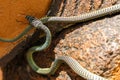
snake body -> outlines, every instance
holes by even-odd
[[[120,4],[119,4],[109,7],[94,11],[88,12],[90,13],[85,13],[78,16],[64,17],[49,17],[43,18],[43,20],[45,23],[48,22],[58,22],[71,23],[83,22],[86,21],[97,18],[110,14],[115,13],[120,11]]]
[[[41,51],[45,49],[50,45],[51,41],[51,34],[48,28],[44,25],[42,23],[54,22],[58,22],[73,23],[82,22],[97,18],[103,16],[113,13],[119,12],[120,10],[120,4],[112,6],[111,7],[105,8],[95,11],[94,11],[80,15],[80,16],[64,17],[46,17],[39,20],[32,20],[32,25],[43,30],[46,34],[46,40],[44,44],[40,46],[35,46],[29,49],[27,53],[27,60],[29,64],[32,68],[32,69],[38,73],[43,74],[54,74],[54,73],[62,62],[64,61],[65,62],[79,75],[86,79],[91,80],[108,80],[102,77],[92,73],[87,70],[80,65],[77,61],[72,58],[67,56],[63,56],[56,58],[53,64],[50,68],[41,68],[35,64],[35,63],[32,57],[32,54],[37,51]],[[0,38],[0,41],[4,41],[4,39],[1,40]],[[16,39],[14,40],[13,38],[14,42]],[[17,39],[19,39],[18,37]]]
[[[82,22],[86,21],[100,17],[110,14],[115,13],[120,11],[120,4],[116,4],[118,5],[114,5],[110,7],[101,9],[100,10],[92,11],[88,13],[82,14],[78,16],[66,17],[45,17],[39,20],[43,21],[41,22],[44,23],[53,22],[57,22],[72,23]],[[31,29],[33,28],[30,26],[28,26],[20,35],[12,39],[8,39],[0,38],[0,41],[5,42],[13,42],[19,39],[24,35],[27,33],[25,32],[27,32]]]
[[[81,66],[76,60],[71,57],[67,56],[62,56],[57,58],[56,58],[54,62],[53,61],[53,66],[52,64],[50,68],[41,68],[37,66],[34,62],[32,64],[34,65],[31,65],[32,69],[36,71],[37,73],[46,75],[47,74],[54,74],[56,70],[57,70],[61,63],[62,64],[64,62],[66,62],[72,69],[72,70],[80,76],[84,78],[84,79],[91,80],[108,80],[102,77],[92,73]],[[30,56],[28,57],[27,55],[29,64],[31,62],[30,59],[31,61]],[[30,55],[29,52],[28,55]],[[32,54],[31,55],[32,57]]]
[[[32,26],[28,26],[25,30],[16,37],[11,39],[7,39],[3,38],[0,37],[0,41],[5,42],[13,42],[19,39],[23,36],[29,31],[32,29]]]
[[[38,28],[41,28],[46,34],[46,42],[41,46],[36,46],[29,49],[27,53],[27,60],[32,69],[36,72],[40,74],[45,74],[43,75],[48,74],[54,74],[56,70],[57,70],[61,63],[66,62],[77,74],[86,79],[91,80],[108,80],[102,77],[92,73],[87,70],[80,65],[76,60],[71,57],[67,56],[63,56],[56,58],[54,62],[53,63],[50,68],[40,68],[34,61],[32,56],[34,52],[39,51],[41,51],[45,49],[50,45],[51,39],[51,34],[48,28],[44,25],[43,25],[41,21],[37,19],[34,20],[34,19],[29,19],[27,20],[31,21],[31,23],[32,25]],[[26,17],[29,18],[29,17],[30,16]],[[30,20],[32,20],[34,21],[32,21]]]

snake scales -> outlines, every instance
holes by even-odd
[[[80,15],[80,16],[64,17],[46,17],[39,20],[38,19],[32,20],[31,24],[35,27],[40,28],[46,33],[46,40],[44,44],[40,46],[35,46],[29,49],[27,53],[27,59],[29,64],[32,68],[34,70],[38,73],[43,74],[54,74],[54,73],[59,66],[63,61],[67,63],[76,73],[86,79],[91,80],[108,80],[104,78],[92,73],[88,71],[80,65],[77,61],[72,58],[67,56],[63,56],[56,58],[53,64],[50,68],[41,68],[35,64],[34,59],[33,61],[32,55],[34,52],[43,50],[45,49],[50,45],[51,41],[51,34],[48,28],[44,25],[41,23],[54,22],[63,22],[67,23],[67,22],[71,23],[69,22],[73,23],[82,22],[93,19],[103,16],[113,13],[118,12],[120,11],[120,4],[112,6],[111,7],[105,8],[95,11],[94,11]],[[21,34],[16,38],[7,40],[8,39],[0,39],[0,41],[11,42],[16,40],[23,36],[26,32],[25,32]],[[28,26],[25,30],[25,31],[29,31],[31,28],[31,26]]]

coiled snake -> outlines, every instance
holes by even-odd
[[[34,27],[42,29],[46,34],[46,40],[44,44],[40,46],[35,46],[29,49],[27,53],[27,60],[29,64],[32,68],[32,69],[38,73],[43,74],[54,74],[54,73],[59,66],[63,61],[67,63],[77,74],[88,80],[108,80],[102,77],[92,73],[87,70],[80,65],[77,61],[72,58],[68,56],[63,56],[56,58],[53,64],[50,68],[41,68],[35,64],[34,59],[33,61],[32,55],[34,52],[43,50],[45,49],[50,45],[51,41],[51,34],[48,28],[44,25],[41,23],[54,22],[58,22],[73,23],[82,22],[93,19],[103,16],[113,13],[118,12],[120,11],[120,4],[117,5],[111,6],[112,7],[105,8],[95,11],[83,14],[79,16],[65,17],[46,17],[39,20],[37,19],[31,18],[32,20],[31,19],[30,21],[30,16],[27,16],[27,19],[28,17],[30,22],[31,20],[31,23]],[[24,31],[30,31],[28,30],[32,27],[30,26]],[[14,39],[11,41],[15,41],[16,40],[20,38],[21,36],[16,39],[15,37],[15,40]],[[0,41],[6,41],[8,40],[0,39]],[[22,37],[24,34],[26,33],[22,34]]]

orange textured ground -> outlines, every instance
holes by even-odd
[[[28,25],[27,23],[26,25],[27,22],[24,17],[26,16],[24,15],[31,15],[39,18],[45,15],[48,10],[49,6],[51,2],[51,0],[30,0],[32,1],[26,0],[11,0],[13,1],[9,0],[0,0],[0,37],[7,38],[12,38],[16,36],[24,30]],[[11,43],[1,42],[0,43],[0,58],[7,54],[18,42]]]
[[[3,73],[0,67],[0,80],[3,80],[3,76],[2,78],[3,75]]]

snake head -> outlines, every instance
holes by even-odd
[[[25,17],[29,22],[31,25],[32,21],[36,19],[35,17],[28,15]]]

